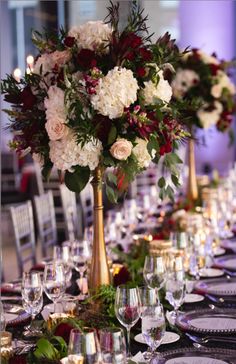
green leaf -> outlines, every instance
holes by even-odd
[[[53,165],[51,162],[48,162],[48,163],[44,165],[41,172],[44,180],[47,181],[48,181]]]
[[[165,187],[166,183],[165,179],[166,178],[162,177],[158,180],[158,186],[161,188]]]
[[[115,162],[111,156],[108,155],[104,157],[103,160],[103,164],[106,166],[115,166],[116,163]]]
[[[89,167],[84,167],[76,166],[75,168],[75,172],[71,173],[67,171],[66,170],[65,177],[65,183],[69,190],[79,193],[83,190],[87,183],[88,183],[90,175],[90,171]]]
[[[173,174],[171,174],[171,179],[173,183],[176,187],[179,187],[180,185],[179,181],[178,176],[177,176]]]
[[[108,145],[111,144],[113,144],[115,142],[117,135],[117,130],[115,126],[113,124],[109,132],[108,137]]]
[[[118,199],[118,195],[117,190],[116,192],[113,188],[106,184],[106,194],[110,202],[115,203],[117,203]]]
[[[149,143],[148,141],[147,147],[149,154],[152,155],[152,151],[153,149],[158,152],[159,152],[159,144],[157,139],[156,136],[152,135],[151,137],[150,135]]]
[[[117,185],[117,176],[112,173],[113,172],[108,172],[107,175],[108,181],[114,184],[115,185]]]
[[[169,197],[171,201],[174,201],[174,196],[173,198],[174,192],[174,191],[172,187],[168,185],[166,189],[166,193],[168,197]]]
[[[44,357],[51,360],[56,358],[58,353],[58,352],[54,347],[48,340],[44,338],[40,338],[37,343],[37,349],[35,350],[34,355],[38,358],[42,358]]]

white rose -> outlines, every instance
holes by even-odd
[[[70,129],[64,124],[63,119],[57,118],[59,119],[53,118],[51,118],[46,122],[45,127],[46,129],[50,140],[58,140],[64,137],[68,133],[68,129]]]
[[[116,159],[121,160],[125,160],[130,156],[132,151],[132,147],[133,147],[131,142],[123,138],[122,138],[118,140],[111,146],[110,151],[111,155]]]
[[[197,115],[203,128],[208,128],[214,125],[216,125],[219,120],[221,114],[223,110],[223,107],[221,103],[217,101],[215,101],[214,104],[214,108],[212,111],[208,111],[207,109],[209,106],[209,104],[205,104],[203,107],[198,110]]]
[[[114,69],[110,70],[106,76],[99,79],[99,82],[95,89],[96,92],[97,93],[91,96],[91,102],[95,110],[97,110],[101,115],[108,116],[111,120],[122,116],[125,107],[129,107],[131,104],[137,100],[137,95],[138,85],[137,81],[134,77],[132,71],[125,68],[121,68],[115,67]]]
[[[199,83],[199,78],[198,74],[194,71],[189,69],[178,69],[176,75],[171,84],[173,92],[173,95],[177,98],[182,98],[190,88],[194,86],[198,81]]]
[[[201,50],[198,50],[197,52],[200,56],[202,61],[207,64],[212,64],[219,65],[220,62],[219,61],[216,57],[209,55]]]
[[[88,49],[93,51],[97,51],[99,49],[103,48],[104,52],[108,50],[105,47],[109,42],[112,32],[112,30],[107,23],[106,25],[103,21],[90,21],[82,25],[74,27],[69,31],[68,36],[75,37],[79,49],[83,48]]]
[[[147,143],[149,143],[145,140],[140,138],[136,138],[135,142],[137,145],[133,148],[132,152],[135,156],[137,158],[138,164],[140,168],[147,168],[149,165],[151,161],[151,157],[147,149]]]
[[[234,95],[236,92],[235,86],[231,81],[227,74],[223,71],[222,70],[218,70],[216,76],[215,75],[216,84],[212,86],[211,91],[212,96],[216,98],[220,98],[224,89],[225,89],[232,95]]]

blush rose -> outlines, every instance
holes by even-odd
[[[131,154],[132,150],[132,146],[133,147],[131,142],[123,138],[122,138],[118,140],[111,146],[110,151],[111,155],[116,159],[121,160],[127,160],[127,159]]]
[[[68,127],[58,118],[51,118],[46,122],[45,127],[46,129],[49,137],[51,141],[59,140],[66,136],[68,131]]]

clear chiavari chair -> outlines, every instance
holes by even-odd
[[[15,239],[17,259],[18,268],[20,276],[21,276],[24,270],[24,267],[27,262],[31,261],[33,266],[36,262],[35,239],[33,216],[33,212],[31,200],[26,202],[14,207],[12,205],[10,208],[10,212],[13,225],[13,230]]]
[[[53,196],[52,191],[49,191],[39,196],[35,196],[34,199],[36,215],[36,219],[38,228],[39,236],[41,244],[43,257],[49,256],[49,251],[52,246],[56,245],[57,241],[57,236],[56,221],[54,205]]]
[[[62,205],[65,224],[65,227],[66,239],[70,241],[74,241],[77,238],[82,234],[81,221],[80,223],[77,207],[76,198],[76,194],[68,189],[65,184],[61,184],[60,186],[60,190]]]

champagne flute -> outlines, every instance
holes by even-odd
[[[94,364],[99,362],[100,348],[97,336],[95,329],[83,328],[83,332],[79,329],[72,329],[70,335],[68,349],[68,364]]]
[[[164,285],[166,278],[166,272],[165,267],[162,256],[146,256],[144,265],[143,272],[144,279],[149,288],[155,288],[158,294],[158,292]]]
[[[44,270],[44,277],[43,282],[44,290],[49,299],[53,301],[54,307],[54,312],[56,312],[56,303],[62,298],[65,291],[66,281],[65,275],[64,268],[63,264],[55,261],[54,262],[46,264]]]
[[[141,313],[140,308],[140,301],[139,292],[137,288],[128,288],[124,286],[118,286],[116,291],[115,306],[115,313],[117,318],[122,325],[126,328],[127,332],[127,359],[131,358],[130,347],[130,332],[131,328],[136,324],[139,318]]]
[[[38,272],[24,272],[22,279],[22,305],[26,312],[30,314],[32,319],[30,326],[26,327],[24,332],[24,336],[38,336],[42,334],[40,330],[33,328],[32,324],[36,316],[41,310],[43,306],[43,296],[42,298],[43,288],[40,273]]]
[[[126,362],[126,349],[125,338],[123,330],[119,328],[106,328],[100,330],[99,333],[101,352],[101,358],[103,363],[105,363],[122,364]]]

